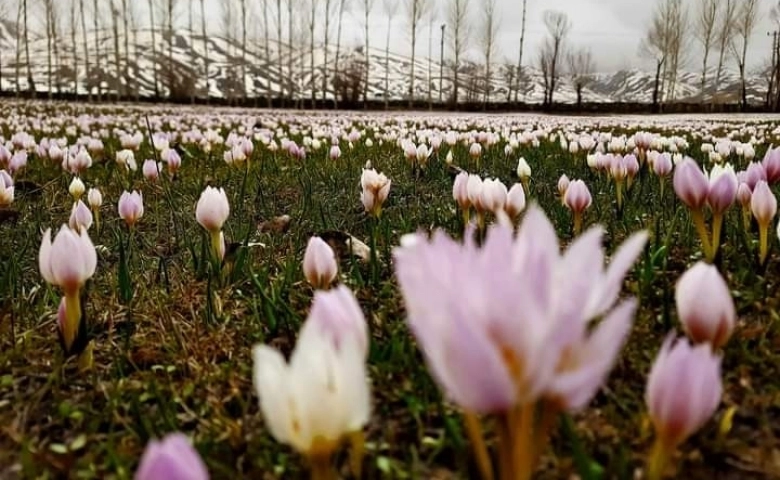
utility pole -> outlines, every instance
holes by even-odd
[[[442,23],[440,27],[441,31],[440,44],[440,68],[439,91],[439,104],[443,103],[443,82],[444,60],[444,44],[446,24]]]

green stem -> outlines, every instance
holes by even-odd
[[[654,444],[648,459],[647,472],[647,480],[661,480],[663,477],[664,471],[668,461],[669,456],[660,440],[656,440]]]
[[[723,222],[723,215],[719,213],[714,213],[712,223],[712,240],[711,245],[713,261],[717,255],[721,242],[721,234]]]
[[[708,263],[712,263],[714,259],[714,255],[712,254],[712,250],[709,238],[710,236],[705,223],[703,213],[701,209],[692,209],[691,213],[694,224],[701,240],[703,253]]]
[[[768,254],[768,248],[769,244],[768,239],[768,234],[769,226],[760,224],[759,227],[759,265],[763,266],[765,264]]]

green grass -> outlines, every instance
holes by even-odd
[[[60,293],[43,282],[38,271],[37,256],[43,229],[66,223],[72,205],[66,189],[71,178],[59,166],[33,156],[21,177],[42,186],[41,192],[19,193],[13,207],[20,217],[0,223],[0,478],[130,478],[147,440],[178,429],[190,435],[214,478],[295,478],[303,474],[301,458],[273,441],[264,428],[251,380],[251,346],[262,341],[290,352],[313,295],[300,270],[303,250],[310,235],[329,230],[345,231],[369,243],[371,224],[359,201],[359,177],[366,160],[393,180],[390,195],[384,208],[377,243],[380,266],[376,280],[366,263],[343,257],[339,280],[354,290],[369,321],[372,342],[369,360],[375,410],[366,432],[368,447],[364,478],[476,478],[458,411],[443,401],[404,322],[404,307],[392,271],[391,250],[402,235],[419,229],[442,228],[457,236],[463,227],[451,195],[452,175],[443,163],[447,144],[420,174],[413,171],[397,144],[379,141],[380,131],[399,128],[392,117],[313,117],[265,113],[262,120],[279,122],[281,130],[306,130],[310,123],[365,128],[375,147],[341,141],[342,159],[328,160],[328,143],[302,161],[267,151],[258,141],[248,169],[224,165],[221,146],[208,153],[187,143],[179,176],[152,184],[141,178],[140,163],[154,156],[147,139],[136,156],[140,170],[128,176],[112,162],[119,145],[115,134],[105,139],[106,151],[82,177],[88,187],[99,186],[104,195],[100,229],[89,232],[99,251],[97,272],[87,287],[87,311],[94,348],[94,368],[79,374],[74,359],[63,359],[53,318]],[[661,198],[658,179],[647,171],[627,195],[623,214],[616,214],[614,185],[586,168],[583,153],[577,159],[545,139],[537,149],[525,146],[507,159],[503,141],[484,152],[478,169],[461,143],[454,148],[455,164],[471,172],[498,178],[511,187],[518,156],[525,156],[533,170],[530,199],[546,210],[564,243],[571,240],[571,217],[558,198],[556,183],[561,174],[586,180],[595,199],[584,224],[604,224],[608,252],[635,230],[648,229],[652,236],[646,251],[628,278],[623,292],[639,296],[641,303],[629,341],[607,383],[585,412],[562,421],[540,466],[539,478],[564,478],[576,471],[589,478],[632,478],[652,440],[643,402],[645,376],[665,334],[678,326],[674,310],[674,282],[700,256],[698,240],[686,210],[674,197],[670,177]],[[719,265],[734,294],[741,322],[724,355],[725,396],[717,417],[681,449],[678,478],[766,478],[780,474],[780,336],[777,309],[778,238],[764,270],[756,267],[756,234],[742,235],[738,206],[728,213]],[[194,217],[196,199],[207,184],[226,188],[232,212],[224,230],[229,242],[239,242],[226,282],[208,281],[208,239]],[[146,211],[132,237],[115,210],[120,193],[128,188],[143,190]],[[43,119],[94,111],[84,107],[22,104],[3,109]],[[115,116],[105,128],[132,127],[147,133],[143,111],[105,110]],[[230,111],[222,116],[214,115],[223,136],[255,120]],[[132,299],[123,302],[120,287],[120,242],[125,242]],[[650,130],[689,137],[691,155],[701,162],[700,140],[684,129],[660,125]],[[181,123],[206,129],[206,112],[171,112]],[[259,232],[258,225],[285,214],[292,218],[286,232]],[[737,407],[731,431],[719,438],[717,422],[729,406]],[[36,137],[59,136],[76,121],[69,117],[49,132],[30,130]],[[505,126],[518,132],[533,125],[531,117],[519,117]],[[501,117],[474,117],[467,128],[484,128]],[[429,122],[448,124],[448,117],[418,117],[416,129]],[[633,132],[601,119],[601,131]],[[568,124],[566,118],[542,120],[552,126]],[[13,131],[7,120],[2,126],[7,139]],[[164,123],[150,111],[150,124]],[[290,134],[300,145],[303,134]]]

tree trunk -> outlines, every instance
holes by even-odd
[[[335,59],[334,70],[334,78],[339,78],[340,74],[340,67],[339,63],[341,46],[342,34],[343,17],[345,8],[345,0],[339,0],[339,11],[337,33],[337,39]],[[334,89],[334,108],[338,109],[338,92]]]
[[[167,0],[167,28],[169,36],[168,43],[168,63],[167,67],[168,75],[169,98],[173,98],[174,94],[175,76],[173,58],[174,31],[173,28],[173,10],[174,0]]]
[[[114,45],[115,79],[115,98],[117,102],[124,95],[123,88],[122,76],[121,57],[119,31],[119,13],[113,0],[111,2],[112,29]]]
[[[294,7],[293,0],[287,0],[288,26],[288,62],[287,69],[288,76],[287,78],[290,83],[290,96],[292,101],[297,105],[298,100],[297,95],[297,89],[294,83],[293,60],[293,16]]]
[[[125,93],[128,97],[132,90],[138,90],[135,78],[131,79],[130,72],[130,50],[129,45],[130,41],[129,36],[129,27],[130,21],[127,0],[121,0],[122,10],[123,24],[124,46],[123,73],[125,89]],[[131,81],[133,85],[131,89]]]
[[[22,3],[20,2],[17,9],[16,24],[17,29],[16,36],[15,69],[15,92],[17,97],[19,97],[21,90],[20,81],[21,71],[20,73],[21,57],[21,36],[19,27],[22,14]]]
[[[99,4],[98,0],[93,0],[93,31],[95,47],[96,79],[95,77],[97,88],[97,98],[98,102],[102,101],[102,81],[103,73],[101,70],[100,36],[99,25]]]
[[[78,55],[77,30],[77,4],[75,0],[73,0],[70,7],[71,45],[73,53],[73,73],[72,77],[73,83],[73,90],[74,96],[78,96],[78,70],[79,66]]]
[[[90,59],[88,37],[86,25],[86,18],[84,10],[84,0],[79,0],[79,11],[82,33],[84,54],[85,74],[85,78],[87,89],[88,101],[92,103],[92,90],[90,87],[90,68],[89,57]]]
[[[384,107],[386,111],[389,107],[389,50],[391,34],[392,20],[392,15],[388,15],[388,24],[386,41],[385,58],[385,74],[384,103]]]
[[[324,17],[325,21],[324,32],[324,51],[323,53],[324,57],[323,62],[322,95],[324,100],[327,101],[328,93],[328,76],[329,66],[328,66],[330,31],[331,3],[332,0],[325,0],[325,13]]]
[[[660,82],[661,72],[663,64],[663,61],[657,62],[652,100],[653,112],[657,112],[660,110],[659,107]]]
[[[417,1],[414,1],[412,6],[413,12],[412,11],[411,40],[411,48],[412,46],[411,56],[409,97],[408,104],[411,109],[413,107],[415,94],[414,95],[415,77],[415,59],[417,21],[417,10],[418,6]]]
[[[523,0],[521,28],[518,62],[515,83],[516,83],[515,92],[515,102],[518,102],[518,96],[521,85],[522,69],[522,63],[526,25],[527,0]]]
[[[577,110],[581,112],[582,100],[582,89],[583,87],[581,83],[576,84],[577,104]]]
[[[247,74],[246,65],[247,41],[247,22],[248,18],[247,11],[247,0],[241,0],[242,25],[241,66],[240,70],[242,79],[241,80],[242,97],[246,105],[246,103],[248,96],[246,81],[246,72]]]
[[[36,95],[36,88],[32,73],[32,66],[30,61],[29,44],[28,4],[27,0],[23,0],[23,11],[24,33],[24,38],[25,58],[29,92],[34,99]]]
[[[284,65],[282,51],[283,36],[282,35],[282,0],[277,0],[277,44],[278,78],[278,84],[280,91],[280,105],[284,106],[284,98],[286,95],[286,87],[284,84]]]
[[[53,95],[53,82],[52,59],[53,40],[52,35],[52,19],[53,11],[52,13],[53,6],[51,2],[53,0],[46,0],[45,6],[46,24],[47,52],[47,96],[50,101]]]
[[[153,76],[154,94],[156,99],[160,99],[160,94],[158,74],[157,59],[156,29],[154,17],[154,4],[153,0],[148,0],[148,5],[151,29],[151,44],[152,56],[151,60],[153,69]]]
[[[263,0],[263,17],[264,39],[265,61],[265,65],[270,65],[271,59],[270,44],[269,21],[268,12],[269,6],[268,2],[271,0]],[[265,94],[268,108],[272,108],[272,100],[270,92],[270,89],[267,88]],[[266,72],[270,69],[266,68]]]
[[[310,32],[310,48],[309,52],[310,56],[310,76],[311,78],[310,83],[311,93],[310,91],[311,108],[316,110],[316,96],[315,63],[314,59],[315,51],[315,29],[316,25],[315,21],[316,17],[316,12],[317,0],[310,0],[312,7],[310,14],[311,16],[309,26]]]

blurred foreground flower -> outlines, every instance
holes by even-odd
[[[665,341],[653,365],[648,378],[645,397],[656,435],[656,440],[648,462],[648,479],[659,480],[662,476],[667,463],[679,445],[699,429],[712,417],[720,402],[723,391],[721,376],[721,359],[713,353],[709,343],[691,347],[687,340],[676,340],[671,335]]]
[[[692,340],[697,343],[709,342],[716,349],[721,347],[727,342],[733,331],[736,321],[736,311],[728,286],[716,267],[705,262],[698,262],[681,276],[676,286],[675,296],[678,315],[685,331]]]
[[[160,440],[151,440],[147,445],[133,480],[209,480],[209,474],[202,459],[183,433],[172,433]]]
[[[355,477],[359,477],[363,446],[362,430],[370,417],[370,389],[365,359],[368,340],[365,319],[352,293],[342,285],[332,291],[316,293],[312,310],[302,328],[295,348],[288,363],[276,349],[265,345],[258,345],[253,348],[254,372],[254,384],[260,400],[260,407],[271,434],[280,442],[291,446],[309,460],[312,470],[312,478],[336,478],[331,464],[332,458],[346,441],[352,444],[352,467]]]
[[[593,228],[576,240],[562,256],[553,225],[536,205],[529,208],[514,240],[512,227],[499,223],[489,228],[481,249],[468,238],[463,246],[438,230],[429,241],[421,235],[395,250],[396,272],[408,313],[408,322],[424,354],[431,373],[448,398],[464,409],[466,426],[485,478],[492,478],[492,468],[475,414],[498,414],[500,426],[502,478],[530,479],[539,452],[534,439],[545,439],[550,424],[535,424],[536,414],[553,419],[560,410],[578,410],[587,405],[605,379],[629,331],[636,303],[633,299],[616,304],[623,279],[646,242],[645,232],[631,236],[615,254],[606,271],[603,265],[602,228]],[[591,322],[599,317],[605,318],[593,329]]]

